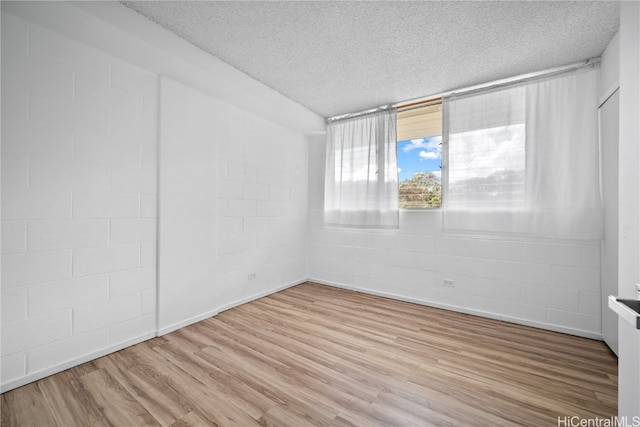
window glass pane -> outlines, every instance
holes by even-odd
[[[398,149],[399,201],[401,208],[439,208],[441,204],[441,178],[442,140],[441,135],[423,138],[401,141],[397,144]]]
[[[525,155],[524,90],[521,86],[470,97],[454,100],[449,103],[449,130],[447,164],[447,205],[452,208],[475,209],[485,207],[499,208],[525,206]]]
[[[442,128],[442,103],[435,99],[424,106],[410,107],[397,113],[397,146],[399,197],[399,206],[406,209],[417,208],[441,208],[441,202]]]
[[[480,206],[488,203],[492,206],[498,206],[502,204],[512,205],[525,202],[525,124],[515,125],[484,129],[450,135],[449,144],[449,174],[448,201],[452,207],[459,202],[466,204],[473,202]]]

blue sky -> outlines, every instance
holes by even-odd
[[[440,171],[441,160],[442,156],[441,136],[434,137],[401,141],[397,141],[397,151],[399,174],[399,181],[411,179],[416,172]]]

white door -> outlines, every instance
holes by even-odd
[[[604,237],[601,248],[601,287],[602,291],[601,304],[602,333],[604,341],[614,353],[618,354],[618,317],[607,305],[607,296],[612,295],[618,295],[618,182],[619,100],[619,91],[617,90],[600,108],[600,125],[602,176],[602,188],[604,211]]]

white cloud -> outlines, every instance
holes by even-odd
[[[422,159],[438,159],[441,157],[437,152],[431,151],[426,151],[422,150],[424,151],[420,151],[419,156]]]
[[[442,144],[442,138],[441,136],[437,136],[435,137],[429,138],[427,144],[427,148],[430,149],[435,150],[440,152],[442,147],[441,142]]]
[[[405,152],[409,152],[415,149],[424,148],[428,148],[428,144],[427,139],[423,138],[419,139],[415,139],[411,140],[409,144],[404,145],[403,150]]]
[[[410,140],[410,142],[402,147],[403,151],[406,153],[410,152],[416,149],[420,149],[421,150],[418,154],[421,159],[438,159],[442,158],[442,147],[441,143],[442,139],[441,136],[434,137]]]

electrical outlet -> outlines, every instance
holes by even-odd
[[[636,291],[636,293],[639,298],[640,298],[640,283],[638,283],[635,285]]]
[[[443,281],[442,285],[445,287],[447,287],[451,288],[455,287],[455,281],[453,280],[447,279],[443,279]]]
[[[256,273],[249,273],[248,276],[248,280],[251,280],[256,279]]]

